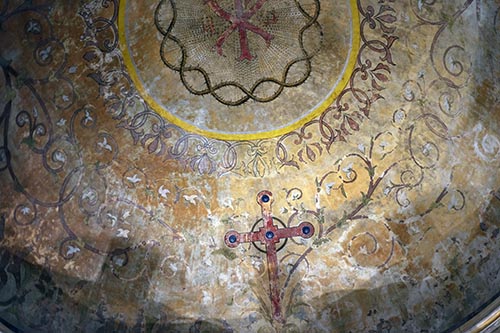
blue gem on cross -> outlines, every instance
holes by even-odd
[[[235,235],[231,235],[228,239],[230,243],[235,243],[237,241],[237,237]]]
[[[274,237],[274,233],[271,231],[267,231],[265,235],[267,239],[272,239]]]
[[[268,195],[263,195],[262,198],[262,202],[266,203],[269,202],[270,199]]]
[[[308,226],[304,226],[302,229],[302,231],[304,235],[308,235],[311,231],[311,228]]]

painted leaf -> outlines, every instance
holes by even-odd
[[[351,118],[350,117],[346,117],[348,123],[350,128],[354,130],[354,131],[358,131],[359,129],[359,124]]]

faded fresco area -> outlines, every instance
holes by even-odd
[[[191,1],[194,7],[181,7],[182,1],[4,1],[0,1],[0,323],[17,332],[412,332],[451,332],[500,295],[500,2],[496,0],[427,1],[423,0],[296,1],[226,0]],[[315,231],[310,238],[294,237],[278,242],[276,292],[270,289],[269,256],[248,242],[231,248],[224,243],[227,231],[250,232],[261,228],[262,211],[279,219],[278,228],[293,227],[308,221]],[[295,100],[310,111],[328,91],[339,90],[316,117],[276,136],[239,140],[246,127],[257,131],[262,120],[268,133],[300,116],[300,112],[282,106]],[[155,91],[174,106],[168,115],[149,102],[147,94]],[[271,190],[274,201],[268,213],[255,198],[261,190]],[[140,35],[129,46],[120,20],[135,14],[136,19],[125,28]],[[224,138],[200,134],[207,123],[225,131]],[[282,58],[272,58],[270,51],[278,43]],[[176,123],[176,109],[191,125]],[[137,64],[137,72],[124,55],[127,51]],[[349,74],[344,81],[333,77],[344,70]],[[260,110],[265,110],[273,120],[267,123]],[[141,89],[135,84],[148,76]],[[282,8],[293,8],[287,17]]]

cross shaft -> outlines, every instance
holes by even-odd
[[[241,243],[250,243],[259,242],[265,245],[266,251],[271,303],[273,319],[279,322],[284,322],[279,291],[279,271],[277,255],[276,244],[282,239],[299,236],[303,238],[310,238],[314,233],[314,226],[308,222],[301,222],[298,226],[285,228],[278,228],[273,222],[271,207],[274,200],[270,191],[265,190],[258,193],[257,198],[257,203],[261,206],[261,210],[264,223],[264,226],[253,232],[242,233],[232,230],[226,233],[224,241],[227,246],[231,248],[235,248]]]

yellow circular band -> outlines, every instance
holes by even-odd
[[[268,131],[253,133],[224,133],[202,129],[180,119],[168,111],[152,97],[148,93],[144,87],[142,82],[138,76],[129,50],[126,38],[126,0],[121,0],[119,6],[118,26],[119,32],[119,42],[125,65],[136,88],[146,102],[151,107],[163,117],[173,124],[187,131],[195,133],[211,138],[233,141],[266,139],[279,136],[290,132],[302,126],[308,122],[314,119],[329,107],[343,90],[347,84],[355,67],[360,45],[360,20],[356,0],[350,0],[350,4],[352,16],[351,48],[349,52],[348,59],[343,75],[336,86],[327,98],[309,114],[294,123],[281,128]]]

